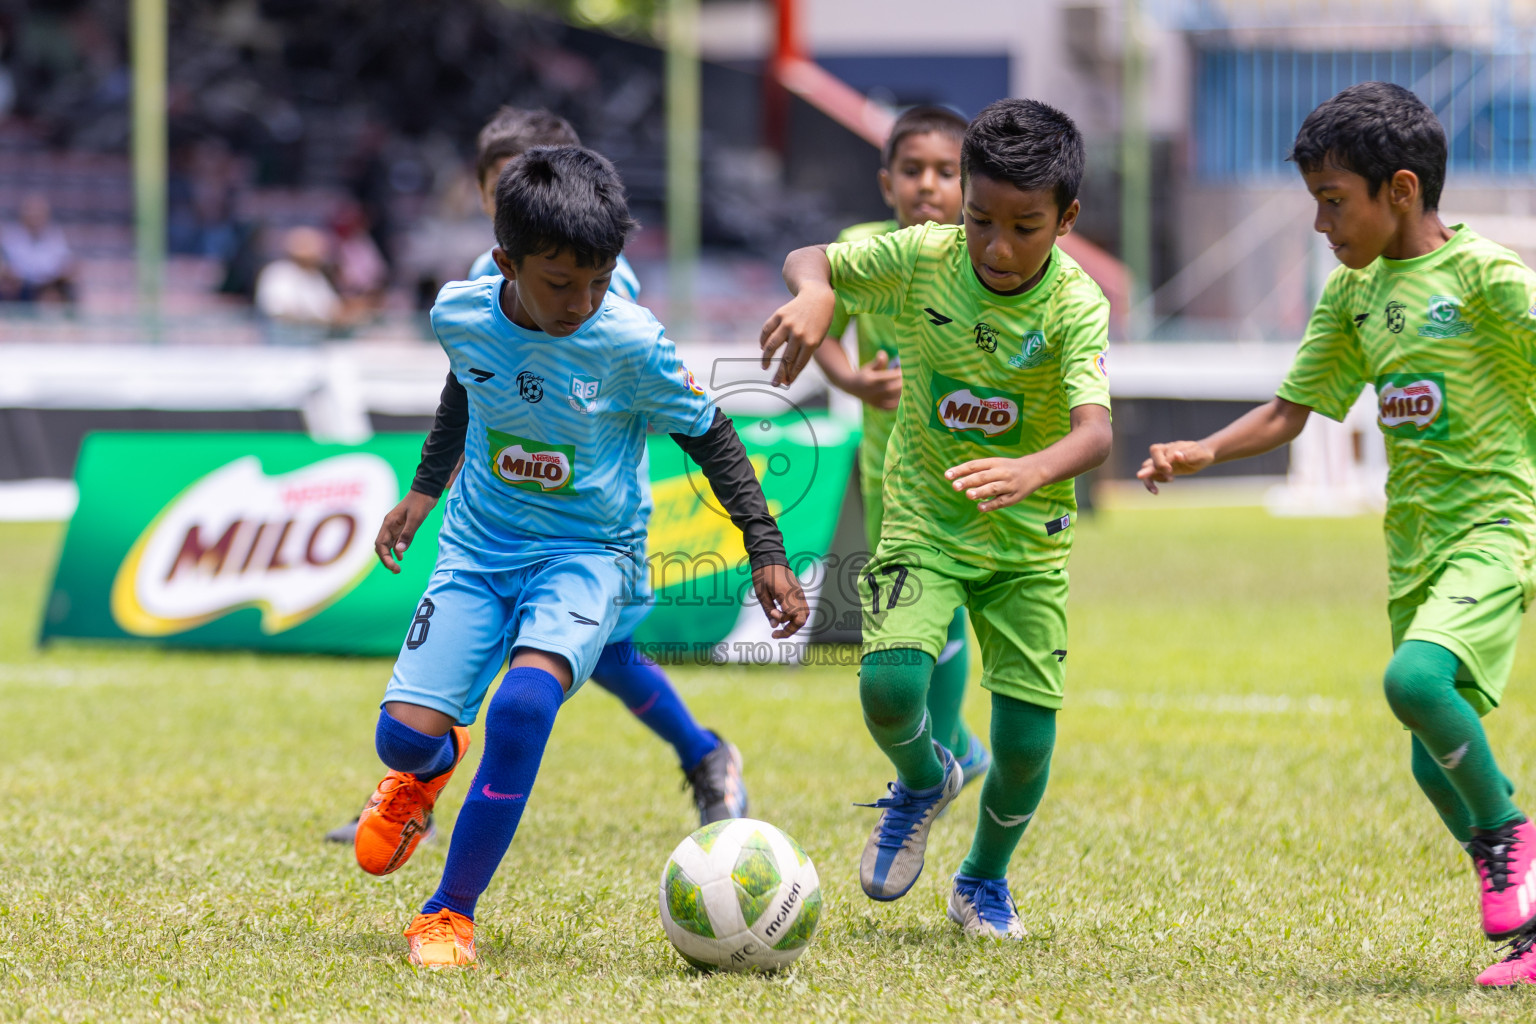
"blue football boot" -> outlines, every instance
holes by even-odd
[[[963,784],[964,774],[958,762],[942,745],[935,742],[934,748],[944,766],[944,780],[929,790],[912,791],[898,781],[888,784],[890,795],[865,806],[881,809],[882,814],[865,847],[860,863],[860,879],[864,892],[874,900],[891,901],[905,895],[915,883],[922,870],[927,837],[933,821],[958,794]]]

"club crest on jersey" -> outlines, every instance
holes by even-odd
[[[535,374],[531,371],[524,370],[517,375],[516,382],[518,389],[519,397],[530,403],[535,404],[541,401],[544,396],[543,384],[544,378]]]
[[[1423,337],[1446,338],[1455,337],[1469,332],[1473,329],[1473,325],[1461,318],[1459,299],[1440,295],[1432,295],[1428,303],[1427,314],[1429,321],[1419,327],[1418,334]]]
[[[1016,444],[1020,434],[1022,396],[993,389],[981,388],[934,372],[931,382],[931,393],[934,403],[929,425],[933,428],[947,431],[956,436],[985,445]]]
[[[983,321],[974,325],[974,334],[977,347],[986,352],[991,353],[996,351],[999,343],[999,331]]]
[[[1046,362],[1050,354],[1047,348],[1043,330],[1028,330],[1023,333],[1020,352],[1008,359],[1009,365],[1015,368],[1026,369],[1036,368]]]
[[[1392,436],[1425,440],[1439,440],[1449,438],[1449,421],[1446,406],[1444,375],[1440,373],[1427,374],[1397,373],[1381,375],[1376,382],[1380,425],[1383,432]]]
[[[602,382],[600,378],[579,374],[571,374],[570,389],[567,399],[571,407],[578,412],[590,415],[597,411],[596,401],[599,395]]]
[[[1385,317],[1388,330],[1395,334],[1400,334],[1405,327],[1405,304],[1395,301],[1389,301],[1385,308]]]
[[[497,478],[513,487],[540,493],[570,493],[573,489],[575,446],[549,444],[487,428],[487,436],[492,470]]]

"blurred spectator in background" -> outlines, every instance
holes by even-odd
[[[337,210],[331,223],[335,238],[335,275],[337,288],[343,297],[375,311],[382,305],[389,278],[389,268],[369,230],[369,219],[363,207],[354,201],[348,201]]]
[[[61,227],[52,222],[51,208],[44,195],[33,193],[24,197],[20,209],[20,223],[0,226],[0,298],[26,302],[49,300],[72,303],[74,299],[74,258]]]
[[[347,161],[344,177],[347,189],[359,205],[365,218],[368,232],[380,254],[388,261],[392,259],[391,246],[393,230],[391,203],[394,187],[391,182],[391,170],[385,153],[390,139],[390,130],[384,123],[370,119],[359,134],[353,151]]]
[[[325,272],[329,251],[329,240],[325,233],[313,227],[297,227],[289,230],[283,237],[284,256],[268,264],[256,279],[255,306],[270,322],[272,328],[269,338],[276,343],[301,344],[315,341],[353,325],[364,311],[343,299]]]
[[[168,246],[171,253],[214,257],[225,263],[231,258],[239,242],[241,228],[236,215],[237,203],[248,173],[244,162],[236,158],[227,145],[218,140],[202,140],[175,152],[169,181]]]

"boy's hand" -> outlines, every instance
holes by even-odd
[[[1015,504],[1027,497],[1046,482],[1042,475],[1029,457],[1017,458],[995,457],[969,461],[946,470],[944,474],[956,491],[964,491],[966,497],[978,502],[977,509],[983,513]]]
[[[412,541],[418,528],[436,505],[437,499],[411,490],[384,518],[375,541],[375,552],[381,562],[391,573],[398,574],[401,568],[399,562]]]
[[[844,390],[877,409],[893,410],[898,407],[902,386],[902,374],[899,367],[891,368],[888,354],[883,350],[876,353],[875,358],[855,371]]]
[[[752,572],[753,588],[759,602],[771,624],[777,627],[772,634],[776,639],[791,636],[805,624],[809,615],[808,605],[797,576],[788,566],[776,564],[760,567]]]
[[[1136,475],[1152,494],[1159,493],[1156,484],[1169,482],[1177,475],[1193,474],[1206,468],[1214,462],[1214,456],[1202,443],[1193,440],[1150,445],[1150,454]]]
[[[796,296],[773,313],[765,323],[760,335],[763,369],[769,368],[774,353],[784,347],[782,362],[771,381],[776,386],[786,386],[796,379],[826,336],[835,312],[835,294],[826,284],[819,287],[806,285]]]

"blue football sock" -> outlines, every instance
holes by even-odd
[[[626,639],[605,646],[592,675],[592,681],[616,696],[650,729],[674,747],[685,772],[694,768],[704,756],[716,748],[721,741],[715,734],[699,726],[661,668]]]
[[[484,752],[455,824],[438,892],[422,907],[425,915],[447,908],[472,919],[477,901],[490,882],[517,829],[563,697],[562,687],[551,674],[535,667],[510,668],[486,711]]]
[[[451,737],[451,732],[442,736],[434,736],[419,731],[392,717],[388,712],[381,709],[376,729],[376,750],[381,760],[392,770],[411,773],[422,779],[431,779],[450,769],[455,762],[456,752]]]

